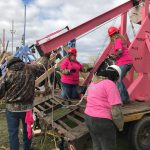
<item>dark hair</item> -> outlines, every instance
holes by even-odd
[[[107,77],[107,73],[106,68],[111,65],[113,64],[113,63],[112,59],[108,58],[106,58],[99,67],[95,73],[95,75],[100,76],[102,76]]]
[[[95,73],[96,76],[101,76],[106,77],[110,80],[114,81],[115,83],[119,78],[119,73],[114,68],[108,67],[113,64],[113,60],[110,58],[106,58],[103,62],[99,67]]]
[[[110,68],[106,69],[108,79],[113,81],[116,82],[119,78],[119,73],[113,68]]]
[[[8,68],[12,65],[18,62],[23,62],[20,58],[16,57],[12,57],[9,61],[8,59],[7,65],[7,69]]]

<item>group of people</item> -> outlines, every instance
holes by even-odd
[[[123,103],[127,103],[130,101],[128,93],[126,89],[122,80],[125,76],[132,66],[132,60],[129,54],[126,39],[121,35],[116,27],[112,27],[108,29],[108,33],[112,42],[114,46],[113,49],[114,51],[112,56],[116,61],[116,65],[111,65],[103,69],[103,64],[99,66],[96,72],[94,73],[93,78],[87,90],[87,101],[85,111],[85,121],[89,130],[93,143],[93,150],[115,150],[116,146],[116,126],[121,132],[123,129],[123,116],[120,108]],[[6,102],[6,114],[8,129],[10,150],[19,150],[19,138],[18,140],[19,121],[21,120],[23,124],[23,150],[30,150],[32,138],[28,139],[27,125],[25,121],[27,116],[27,112],[32,111],[33,107],[35,84],[36,77],[38,77],[44,73],[47,66],[48,60],[48,56],[43,56],[37,61],[33,64],[25,64],[23,61],[16,57],[13,57],[8,59],[6,75],[0,81],[0,99],[3,98]],[[79,80],[79,72],[86,70],[81,63],[78,62],[76,58],[77,56],[77,49],[73,47],[68,50],[67,55],[60,65],[60,70],[62,74],[61,79],[61,96],[65,99],[75,99],[79,98],[78,88]]]
[[[123,80],[127,73],[132,67],[132,60],[127,47],[128,47],[128,45],[126,39],[120,34],[119,33],[119,29],[118,29],[115,27],[111,27],[108,29],[108,33],[113,44],[113,54],[111,54],[111,57],[116,60],[116,65],[120,68],[122,73],[121,74],[120,80],[117,82],[116,83],[120,93],[121,98],[123,103],[127,103],[130,101],[128,93],[125,86],[123,82]],[[63,75],[62,76],[61,83],[62,81],[62,97],[66,99],[74,99],[78,97],[79,97],[77,93],[77,87],[79,83],[79,72],[81,71],[85,71],[85,70],[82,64],[81,64],[76,60],[77,54],[77,50],[74,48],[70,48],[68,51],[68,55],[66,59],[60,64],[60,69]]]
[[[104,68],[102,63],[94,74],[93,78],[87,90],[87,101],[85,111],[85,121],[90,133],[93,143],[93,150],[116,150],[116,126],[121,132],[123,129],[123,125],[124,125],[122,112],[121,111],[121,104],[125,104],[130,102],[129,95],[125,86],[123,80],[127,73],[133,66],[132,60],[128,50],[128,45],[126,39],[119,33],[119,29],[115,27],[109,27],[108,32],[110,39],[113,44],[113,54],[110,55],[116,60],[116,65],[111,65]],[[61,63],[60,68],[62,72],[62,97],[66,99],[73,99],[78,98],[77,87],[79,83],[79,72],[84,70],[83,66],[76,60],[77,52],[75,48],[71,48],[68,52],[68,57]]]

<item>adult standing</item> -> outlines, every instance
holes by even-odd
[[[49,60],[45,57],[41,57],[38,61],[33,64],[26,64],[20,59],[16,57],[12,57],[11,59],[10,57],[7,63],[7,71],[5,77],[0,80],[0,99],[3,98],[6,102],[6,113],[8,129],[10,150],[19,150],[19,141],[18,137],[19,127],[19,122],[22,121],[23,131],[23,150],[30,150],[31,148],[31,144],[32,140],[28,137],[26,120],[28,116],[27,115],[28,113],[32,111],[33,105],[34,96],[35,84],[36,77],[38,77],[44,73],[45,71],[44,66],[47,67],[47,60]]]
[[[115,65],[111,65],[113,66],[110,66],[105,70],[100,67],[102,66],[100,66],[95,74],[91,83],[88,88],[87,93],[87,102],[85,112],[85,121],[89,130],[92,139],[93,145],[93,150],[115,150],[116,148],[116,129],[115,125],[119,128],[120,132],[123,128],[123,118],[122,113],[120,107],[122,102],[121,101],[120,95],[117,87],[115,83],[119,78],[121,74],[121,71],[119,67]]]
[[[76,59],[77,55],[77,50],[74,48],[70,48],[68,51],[68,55],[64,61],[60,64],[60,69],[62,73],[62,76],[61,80],[62,84],[62,89],[61,96],[65,99],[74,99],[79,98],[79,95],[77,91],[78,86],[79,82],[79,72],[82,71],[83,71],[83,65],[79,63]]]
[[[129,95],[125,86],[123,82],[123,80],[127,73],[132,67],[133,66],[131,57],[128,50],[128,47],[126,39],[119,33],[119,29],[115,27],[111,27],[108,29],[108,33],[110,37],[111,41],[113,44],[113,49],[114,53],[113,56],[116,60],[116,66],[117,64],[120,68],[122,72],[121,79],[117,84],[119,90],[123,103],[127,103],[131,100],[129,100]]]

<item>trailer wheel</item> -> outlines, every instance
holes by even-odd
[[[133,128],[132,133],[132,144],[135,149],[136,150],[150,150],[150,116],[145,116],[145,117],[136,123]]]

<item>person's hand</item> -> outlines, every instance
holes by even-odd
[[[70,71],[70,73],[75,73],[76,71],[76,69],[72,68]]]

